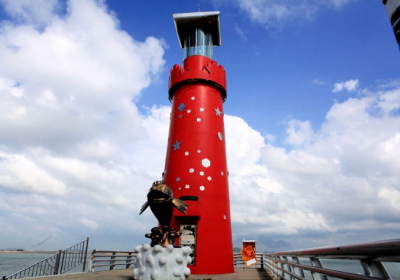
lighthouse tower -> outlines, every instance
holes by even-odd
[[[221,45],[219,12],[196,12],[192,13],[173,14],[173,16],[180,45],[184,50],[184,59],[183,66],[176,65],[170,70],[169,91],[169,98],[172,104],[168,142],[164,175],[164,182],[172,188],[175,197],[179,198],[188,204],[187,216],[175,209],[170,227],[183,232],[176,245],[192,247],[192,263],[189,267],[193,274],[216,274],[233,273],[233,253],[227,165],[226,157],[223,103],[226,99],[226,76],[224,68],[213,60],[213,46]]]

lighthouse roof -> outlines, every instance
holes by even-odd
[[[211,34],[214,46],[221,46],[220,26],[220,22],[219,11],[213,11],[211,12],[199,12],[187,13],[173,14],[173,18],[175,23],[175,26],[181,48],[185,47],[184,46],[184,40],[187,35],[195,29],[200,29],[207,34]]]

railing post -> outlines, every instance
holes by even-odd
[[[95,254],[97,250],[95,250],[97,249],[93,250],[91,255],[89,263],[88,272],[94,272],[94,264],[93,264],[94,262]]]
[[[126,267],[126,268],[130,268],[131,264],[131,257],[132,253],[129,253],[127,257],[126,264],[127,262]]]
[[[264,269],[264,254],[262,254],[261,257],[261,269]]]
[[[62,274],[63,269],[66,258],[65,259],[66,250],[61,251],[60,249],[60,270],[59,268],[60,273],[58,274]]]
[[[116,252],[114,252],[113,251],[112,256],[110,260],[110,270],[114,270],[115,269],[115,265],[112,265],[115,263],[114,259],[115,261]]]
[[[310,260],[312,266],[320,268],[323,268],[323,266],[319,258],[315,257],[311,257]],[[311,272],[312,276],[314,280],[328,280],[328,277],[325,275],[319,273],[313,272]]]
[[[276,256],[277,260],[278,260],[277,262],[277,266],[278,266],[283,270],[279,270],[278,272],[278,267],[277,269],[277,273],[279,272],[279,275],[283,277],[284,279],[285,277],[285,275],[283,263],[279,262],[281,260],[281,256]]]
[[[295,274],[300,275],[300,277],[305,278],[305,275],[303,269],[297,267],[293,267],[293,269],[296,273],[297,270],[297,273]],[[292,256],[292,259],[293,263],[298,264],[300,264],[300,262],[297,256]]]
[[[60,265],[60,261],[62,249],[61,251],[60,249],[58,255],[57,253],[56,261],[54,269],[54,273],[52,274],[57,275],[59,270]]]
[[[83,267],[82,272],[85,272],[86,265],[87,259],[88,245],[89,241],[89,237],[87,237],[86,243],[86,247],[84,256]]]
[[[382,263],[383,262],[377,261],[367,261],[361,260],[360,262],[364,270],[365,274],[365,275],[370,276],[379,277],[385,279],[391,279],[391,278],[388,272]]]

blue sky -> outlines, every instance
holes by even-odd
[[[400,117],[400,80],[397,73],[400,54],[385,8],[380,1],[344,0],[316,1],[312,0],[165,1],[3,1],[0,10],[0,109],[3,113],[0,124],[0,248],[51,249],[63,248],[90,237],[91,248],[128,250],[145,241],[144,234],[157,223],[150,212],[138,215],[152,182],[159,179],[164,166],[169,122],[170,104],[167,93],[169,70],[175,64],[182,64],[183,52],[179,47],[171,14],[198,11],[220,10],[222,46],[214,48],[214,58],[227,72],[228,98],[224,105],[234,246],[240,246],[242,238],[257,240],[259,250],[276,251],[393,238],[399,237],[400,221]],[[48,236],[52,237],[37,247]]]

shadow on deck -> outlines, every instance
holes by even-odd
[[[255,280],[271,280],[275,279],[264,269],[258,268],[259,269],[251,268],[244,269],[242,268],[235,268],[235,272],[232,274],[209,275],[191,275],[188,280],[221,280],[225,279],[234,280],[238,279]]]

